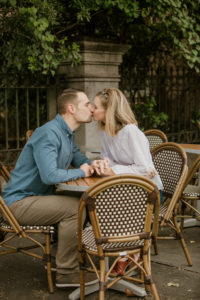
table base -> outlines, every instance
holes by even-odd
[[[129,290],[135,295],[140,297],[144,297],[147,295],[145,290],[144,289],[139,287],[134,284],[129,282],[122,279],[111,287],[110,289],[116,290],[117,291],[124,292],[124,294],[127,289]],[[99,291],[99,283],[95,283],[95,284],[85,287],[85,295],[88,295],[95,292]],[[72,292],[68,297],[68,299],[73,300],[79,299],[80,297],[80,288],[78,288]],[[110,280],[112,280],[111,277]]]
[[[184,228],[192,227],[199,226],[200,226],[200,221],[199,221],[194,218],[189,218],[191,219],[184,220]]]

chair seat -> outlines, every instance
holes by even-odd
[[[200,198],[200,186],[190,185],[188,185],[185,189],[183,193],[183,197],[189,197],[196,198]]]
[[[112,243],[106,243],[102,244],[103,250],[105,252],[109,252],[118,251],[126,249],[133,249],[142,247],[144,244],[144,239],[140,239],[142,240],[138,240],[130,242]],[[84,229],[82,233],[83,246],[85,249],[93,251],[97,253],[97,248],[93,231],[90,229]]]
[[[53,234],[55,230],[54,226],[50,225],[21,225],[22,230],[27,231],[40,231],[45,232],[45,231],[49,232]],[[0,218],[0,228],[8,229],[9,230],[13,230],[13,229],[10,225],[10,224],[6,222],[6,221],[2,219],[4,218]]]

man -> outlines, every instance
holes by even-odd
[[[76,179],[82,177],[90,177],[93,173],[93,168],[90,160],[85,157],[79,150],[75,144],[74,139],[74,130],[78,128],[80,124],[92,121],[92,108],[89,100],[84,92],[66,88],[58,98],[58,114],[53,120],[36,129],[26,144],[21,154],[11,175],[11,179],[3,191],[3,198],[17,219],[21,224],[42,225],[58,224],[58,243],[56,255],[56,287],[79,286],[79,270],[77,256],[77,240],[76,233],[78,212],[79,198],[70,196],[54,194],[54,186],[58,183]],[[95,277],[90,273],[86,275],[86,284],[92,284]],[[73,168],[68,168],[72,164]]]

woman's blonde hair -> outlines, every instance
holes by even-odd
[[[97,95],[96,95],[100,100],[102,105],[106,111],[106,121],[105,123],[101,122],[99,122],[99,126],[101,130],[105,130],[109,135],[114,136],[118,133],[118,131],[128,124],[137,124],[134,114],[124,94],[118,89],[112,88],[107,88],[109,89],[105,89],[101,92],[97,93]]]

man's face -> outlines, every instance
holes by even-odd
[[[74,118],[76,119],[77,123],[87,123],[92,121],[92,107],[90,102],[88,98],[85,93],[80,92],[79,94],[78,92],[78,102],[75,106],[74,104]]]

